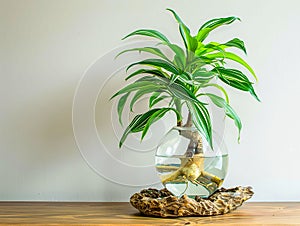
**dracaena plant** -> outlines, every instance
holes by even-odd
[[[157,30],[145,29],[139,29],[127,35],[124,39],[134,36],[146,36],[158,40],[158,45],[139,48],[128,49],[120,53],[121,54],[131,51],[147,52],[153,55],[153,57],[140,61],[134,62],[127,67],[126,71],[136,69],[125,78],[129,81],[132,80],[132,82],[114,94],[112,98],[119,96],[118,107],[119,120],[122,125],[122,113],[127,101],[130,102],[130,110],[141,97],[145,97],[149,98],[149,110],[141,114],[135,116],[125,130],[119,142],[120,148],[129,134],[141,132],[141,139],[143,139],[152,124],[160,119],[168,112],[174,112],[176,116],[178,126],[189,126],[194,125],[212,147],[212,126],[210,114],[206,104],[200,99],[204,96],[210,99],[212,104],[224,109],[226,115],[233,120],[238,130],[238,140],[242,126],[240,118],[229,103],[229,97],[224,87],[230,86],[239,90],[250,93],[255,99],[259,100],[253,88],[253,84],[246,74],[250,75],[256,80],[258,80],[252,68],[237,54],[230,51],[235,48],[239,49],[242,53],[247,54],[245,46],[243,41],[237,38],[232,39],[223,43],[213,42],[204,42],[211,31],[221,26],[230,24],[241,19],[237,17],[216,18],[208,21],[201,26],[196,34],[192,34],[190,30],[172,9],[166,9],[172,13],[179,25],[179,31],[185,46],[181,47],[171,42],[167,37]],[[235,68],[226,67],[226,61],[234,61],[242,66],[245,70],[242,71]],[[182,111],[184,104],[188,108],[189,114],[187,123],[183,125],[183,115]],[[221,95],[206,92],[206,87],[213,87],[221,91]],[[163,47],[171,49],[172,55],[168,56],[163,52]],[[164,107],[154,107],[161,101],[169,104]]]

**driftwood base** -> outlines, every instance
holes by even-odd
[[[239,187],[241,186],[229,189],[222,188],[218,190],[212,195],[208,198],[201,198],[196,196],[195,199],[190,198],[185,195],[179,198],[175,196],[170,192],[166,189],[159,190],[150,188],[142,190],[142,191],[131,196],[130,201],[131,205],[137,209],[143,214],[147,216],[166,217],[200,216],[210,216],[226,214],[235,209],[243,204],[243,202],[251,198],[254,193],[253,192],[251,187]]]

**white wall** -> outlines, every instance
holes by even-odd
[[[156,0],[100,1],[16,0],[0,0],[0,71],[1,81],[0,96],[1,100],[0,111],[0,200],[50,200],[127,201],[130,195],[142,188],[122,185],[106,180],[91,169],[81,155],[74,138],[72,127],[72,103],[76,88],[86,68],[99,57],[123,43],[120,39],[126,34],[138,28],[150,28],[159,29],[174,40],[178,40],[177,25],[165,8],[169,7],[175,9],[192,29],[196,30],[203,21],[209,18],[236,15],[240,17],[242,21],[215,33],[215,37],[220,39],[238,36],[244,40],[248,49],[247,61],[255,68],[260,80],[256,88],[263,103],[257,103],[249,96],[241,96],[235,92],[231,92],[232,102],[244,122],[241,144],[237,144],[235,128],[229,124],[227,130],[231,161],[225,186],[252,185],[256,194],[252,200],[263,201],[300,200],[299,165],[300,153],[299,132],[300,122],[299,117],[300,77],[298,72],[300,29],[300,2],[296,0],[280,1],[242,1],[234,0],[222,1],[180,0],[168,1]],[[117,161],[111,163],[108,173],[118,169]],[[140,177],[138,168],[134,174],[127,177]]]

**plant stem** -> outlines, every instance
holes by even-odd
[[[200,134],[196,129],[196,131],[186,130],[182,130],[180,134],[181,135],[189,139],[190,141],[186,154],[186,155],[190,155],[190,157],[195,154],[203,153],[203,145],[202,138]],[[183,127],[190,128],[193,126],[192,115],[189,111],[188,116],[185,126],[184,124]]]
[[[168,175],[164,175],[161,179],[163,184],[173,181],[189,180],[193,183],[198,184],[197,180],[204,172],[204,162],[203,147],[202,138],[200,134],[197,130],[193,130],[189,129],[193,126],[193,122],[191,113],[189,112],[187,120],[183,127],[187,128],[180,131],[180,135],[190,140],[190,142],[185,153],[185,157],[181,159],[181,166],[174,172]]]
[[[183,127],[192,127],[193,123],[192,120],[192,116],[190,112],[189,111],[188,116],[186,123]]]
[[[174,102],[176,109],[181,116],[182,114],[182,105],[180,100],[176,98],[175,97]],[[177,121],[177,126],[181,127],[182,125],[182,119],[179,121]]]

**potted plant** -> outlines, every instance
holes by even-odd
[[[222,183],[226,173],[227,157],[222,151],[215,154],[213,161],[211,161],[211,154],[218,147],[214,147],[214,139],[209,104],[213,104],[220,108],[224,109],[226,116],[233,120],[238,130],[238,141],[240,137],[240,133],[242,126],[240,118],[229,103],[229,98],[225,88],[227,86],[249,93],[259,101],[253,87],[253,83],[245,73],[249,73],[257,81],[256,76],[252,68],[237,54],[230,51],[234,47],[246,54],[246,49],[243,40],[235,38],[223,43],[205,41],[210,32],[217,28],[241,20],[237,17],[216,18],[208,21],[201,26],[196,34],[192,35],[189,29],[172,9],[166,9],[172,13],[179,25],[179,31],[185,46],[181,47],[171,42],[167,37],[157,30],[143,29],[137,30],[127,35],[124,39],[134,36],[146,36],[158,40],[158,45],[124,50],[121,54],[131,51],[147,52],[154,56],[138,62],[134,62],[127,67],[126,71],[131,70],[137,66],[140,66],[124,79],[132,82],[114,94],[112,98],[119,96],[118,107],[119,120],[122,124],[122,113],[126,102],[130,100],[130,109],[141,97],[147,97],[149,101],[149,110],[141,114],[136,115],[124,131],[119,143],[119,148],[123,145],[128,135],[134,133],[141,133],[141,139],[144,138],[152,124],[164,117],[167,112],[173,112],[176,116],[175,126],[161,142],[157,149],[156,166],[163,184],[177,196],[186,193],[191,196],[198,195],[208,198]],[[234,61],[243,67],[246,71],[227,67],[227,61]],[[221,95],[207,91],[207,87],[213,87],[220,91]],[[171,56],[164,53],[163,48],[168,48],[172,52]],[[219,176],[214,166],[222,164]],[[156,107],[158,103],[166,103],[165,107]],[[183,114],[187,108],[187,117]],[[207,170],[210,166],[211,172]]]

